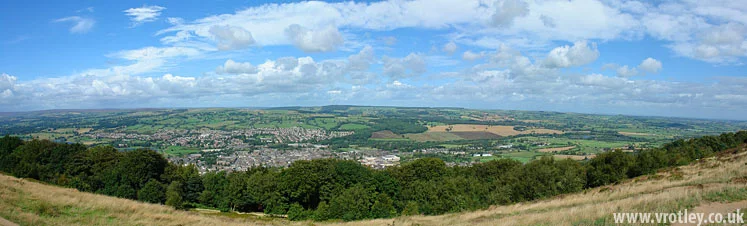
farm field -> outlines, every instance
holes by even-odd
[[[511,136],[525,134],[562,134],[563,132],[558,130],[546,129],[540,128],[528,129],[524,131],[517,131],[514,126],[488,125],[457,124],[453,125],[445,125],[429,127],[427,132],[487,132],[495,134],[501,136]]]
[[[577,146],[568,146],[566,147],[547,148],[542,148],[537,150],[538,152],[549,153],[560,151],[565,151],[570,150],[576,147]]]

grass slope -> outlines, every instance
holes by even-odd
[[[163,206],[81,192],[71,189],[52,186],[0,174],[0,217],[24,225],[212,225],[328,225],[537,225],[613,225],[613,212],[676,212],[683,209],[707,210],[716,203],[729,203],[733,206],[746,208],[747,192],[747,148],[743,144],[741,147],[691,165],[663,170],[656,174],[635,178],[619,184],[587,190],[581,193],[564,195],[549,199],[503,206],[495,206],[486,210],[433,216],[405,216],[392,219],[384,219],[350,222],[291,222],[281,219],[245,214],[216,214],[179,211]]]

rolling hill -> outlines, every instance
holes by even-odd
[[[0,225],[15,223],[22,225],[247,225],[311,225],[498,225],[607,225],[614,224],[613,212],[675,212],[682,210],[731,213],[737,208],[747,209],[747,143],[739,147],[722,152],[716,156],[700,160],[690,165],[662,170],[655,174],[634,178],[618,184],[586,190],[580,193],[563,195],[548,199],[503,206],[494,206],[486,210],[431,216],[405,216],[392,219],[381,219],[347,222],[291,222],[284,219],[251,214],[219,213],[207,210],[197,211],[178,211],[166,206],[150,204],[124,199],[82,192],[72,189],[43,184],[35,181],[0,174],[0,217],[5,218]]]

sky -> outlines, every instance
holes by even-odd
[[[6,1],[0,12],[0,112],[52,109],[312,106],[339,104],[529,110],[747,120],[747,1],[714,1],[532,0],[394,0],[390,1],[278,2],[246,1]]]

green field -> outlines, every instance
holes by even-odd
[[[191,148],[179,146],[169,146],[169,147],[163,150],[163,153],[169,156],[181,156],[189,154],[198,153],[200,153],[200,149],[195,148]]]

